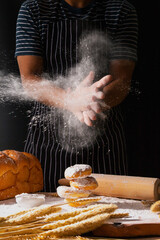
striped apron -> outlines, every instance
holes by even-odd
[[[93,127],[89,127],[79,122],[71,113],[54,108],[46,106],[36,101],[33,110],[33,116],[30,122],[24,151],[28,152],[33,154],[40,160],[44,175],[44,191],[48,192],[55,191],[58,184],[58,179],[64,177],[64,172],[67,167],[76,164],[87,164],[91,165],[94,173],[115,174],[127,175],[126,147],[123,126],[123,119],[119,107],[112,108],[109,112],[105,112],[107,116],[106,119],[99,118]],[[72,76],[75,72],[83,58],[81,52],[79,51],[80,41],[84,39],[89,33],[93,33],[94,31],[105,32],[106,27],[104,22],[97,21],[91,22],[84,20],[62,20],[48,24],[45,47],[45,68],[50,80],[61,79],[61,87],[67,86],[69,79],[68,75]],[[105,72],[103,67],[98,69],[96,73],[96,81],[107,74],[107,58]],[[99,54],[94,56],[92,63],[95,65],[101,65]],[[98,51],[98,45],[97,45],[94,52]],[[88,48],[84,49],[84,54],[85,54]],[[79,70],[83,73],[83,68]],[[91,52],[93,48],[91,45]],[[93,69],[88,69],[89,71]]]

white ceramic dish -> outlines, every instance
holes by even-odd
[[[45,200],[45,195],[43,194],[33,194],[23,193],[15,196],[16,202],[20,207],[29,208],[36,207],[41,205],[44,204]]]

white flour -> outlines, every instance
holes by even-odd
[[[142,220],[147,221],[148,219],[154,222],[159,222],[160,224],[160,220],[159,215],[150,211],[150,207],[143,204],[142,203],[141,201],[125,199],[106,197],[102,197],[102,200],[98,202],[112,203],[116,204],[119,208],[114,212],[117,213],[129,213],[129,217],[122,219],[119,220],[124,221]],[[0,217],[4,217],[18,212],[23,210],[26,208],[19,207],[16,203],[15,199],[8,199],[10,200],[0,201]],[[59,198],[50,196],[46,196],[45,204],[42,205],[51,205],[60,203],[64,203],[64,200]],[[73,208],[67,205],[63,205],[62,207],[64,211],[70,211],[76,208]],[[117,219],[112,219],[111,221],[117,222]]]
[[[117,213],[129,213],[129,217],[124,219],[125,220],[142,220],[153,219],[153,221],[156,220],[158,221],[158,219],[160,224],[160,219],[157,214],[150,211],[150,206],[148,206],[144,205],[141,201],[136,200],[124,199],[116,198],[106,197],[102,197],[102,199],[101,201],[108,203],[113,203],[117,205],[118,207],[118,209],[114,212]],[[116,219],[115,221],[117,221]]]

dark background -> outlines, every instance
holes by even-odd
[[[30,106],[23,102],[12,103],[10,102],[5,102],[5,104],[0,103],[0,150],[9,149],[13,149],[23,151],[24,143],[26,137],[27,131],[27,127],[29,120],[27,116],[27,110]],[[18,12],[21,5],[24,0],[0,0],[0,70],[7,74],[11,73],[17,76],[19,76],[18,68],[16,60],[14,56],[15,46],[15,37],[16,21]]]
[[[159,25],[160,1],[151,1],[129,0],[136,7],[138,15],[139,25],[138,61],[136,67],[133,77],[133,88],[131,93],[123,103],[126,114],[125,121],[126,132],[129,162],[129,175],[156,177],[160,177],[160,103],[159,85],[160,55],[160,42]],[[23,151],[24,143],[27,131],[27,125],[29,120],[26,113],[30,106],[25,103],[0,103],[0,150],[7,149],[13,149]],[[14,57],[15,43],[15,36],[16,20],[19,8],[23,0],[0,0],[0,71],[2,70],[6,73],[13,73],[19,75],[16,61]]]

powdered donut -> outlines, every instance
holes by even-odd
[[[80,190],[65,186],[61,186],[57,187],[57,192],[58,196],[62,198],[66,198],[69,199],[69,198],[73,199],[74,197],[74,199],[79,198],[84,198],[89,196],[91,192],[90,191]]]
[[[64,175],[66,179],[71,180],[77,178],[83,178],[88,176],[92,173],[92,169],[90,165],[84,164],[77,164],[75,165],[74,165],[70,167],[69,167],[65,170]]]
[[[98,184],[95,178],[93,177],[88,177],[84,178],[80,178],[74,179],[70,181],[70,186],[76,188],[76,189],[85,190],[93,190],[97,188],[98,186]]]

